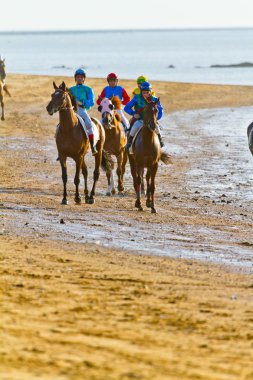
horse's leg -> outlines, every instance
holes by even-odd
[[[75,202],[78,204],[82,203],[81,202],[81,198],[79,194],[79,190],[80,176],[80,170],[81,166],[82,158],[79,157],[76,161],[76,171],[74,179],[74,183],[76,188],[75,195]]]
[[[97,182],[99,178],[100,172],[100,168],[102,157],[102,147],[100,141],[97,144],[97,148],[98,152],[95,156],[95,168],[93,174],[93,185],[89,198],[89,204],[93,204],[95,202],[94,199],[94,198],[96,187]]]
[[[138,167],[137,165],[136,170],[137,175],[136,182],[136,196],[137,198],[135,203],[135,207],[136,207],[140,210],[138,211],[143,211],[143,209],[141,205],[141,186],[142,176],[141,176],[143,169],[142,167]]]
[[[106,173],[107,178],[108,186],[106,194],[107,196],[111,196],[113,192],[114,186],[113,172],[112,170],[108,170]],[[114,192],[115,194],[115,189]]]
[[[87,166],[85,162],[84,158],[83,156],[82,167],[82,173],[84,178],[84,182],[85,190],[84,188],[85,199],[85,203],[89,203],[88,185],[88,171]]]
[[[147,188],[147,193],[146,206],[149,208],[151,208],[151,195],[150,184],[151,172],[149,167],[147,170],[146,176]]]
[[[66,157],[64,160],[60,159],[60,162],[62,170],[62,178],[64,190],[63,191],[63,198],[61,203],[65,205],[68,204],[67,197],[67,187],[66,189],[67,181],[67,174]]]
[[[133,184],[135,192],[137,188],[137,180],[136,167],[135,162],[133,157],[132,156],[134,155],[128,155],[130,167],[131,173],[133,180]]]
[[[157,171],[158,167],[158,163],[155,163],[152,168],[151,171],[151,182],[150,186],[151,196],[151,211],[152,213],[156,213],[156,210],[154,206],[154,200],[155,184],[155,178]]]
[[[141,190],[141,194],[145,196],[145,192],[144,177],[144,168],[142,174]]]
[[[117,168],[116,172],[118,177],[118,189],[119,193],[123,191],[124,190],[122,174],[123,157],[124,152],[122,151],[117,157]]]
[[[1,105],[2,111],[1,120],[5,120],[4,111],[4,103],[2,99],[1,101]]]

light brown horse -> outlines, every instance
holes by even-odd
[[[127,161],[127,152],[125,148],[126,142],[126,136],[122,128],[121,123],[121,118],[117,111],[121,106],[121,102],[118,96],[113,96],[110,101],[108,98],[104,98],[98,108],[102,115],[102,124],[105,130],[105,141],[104,148],[106,152],[112,156],[115,156],[117,160],[117,171],[116,171],[118,178],[118,192],[120,193],[124,190],[123,179],[124,174]],[[106,172],[108,183],[107,195],[110,196],[116,192],[114,186],[113,172],[113,168]]]
[[[144,109],[144,114],[143,125],[132,144],[133,153],[131,162],[130,160],[131,171],[133,178],[134,186],[136,193],[137,200],[136,198],[135,206],[141,211],[143,210],[141,203],[141,185],[144,168],[147,168],[146,176],[147,190],[146,206],[151,209],[151,213],[156,213],[154,202],[155,184],[155,178],[158,168],[159,159],[166,164],[172,163],[171,156],[166,153],[161,151],[159,141],[155,131],[157,124],[157,118],[158,112],[157,105],[159,98],[154,102],[147,103]]]
[[[81,198],[79,194],[80,170],[81,170],[84,177],[85,191],[84,191],[86,203],[93,204],[94,200],[96,185],[100,174],[100,164],[105,171],[109,169],[111,164],[103,148],[105,140],[105,134],[102,126],[96,118],[91,118],[99,132],[99,140],[96,145],[98,153],[95,156],[95,168],[93,178],[93,186],[89,196],[87,180],[88,176],[88,170],[84,158],[85,154],[89,151],[90,147],[89,139],[88,138],[74,111],[77,109],[77,104],[75,98],[67,88],[65,83],[63,82],[58,88],[54,82],[53,83],[55,91],[51,96],[51,100],[46,108],[49,114],[52,115],[59,110],[59,126],[56,135],[56,143],[60,162],[62,170],[62,177],[64,189],[63,194],[62,204],[67,204],[67,191],[66,187],[67,183],[67,168],[66,161],[68,156],[76,162],[76,170],[74,182],[76,188],[75,195],[75,203],[81,203]]]
[[[4,91],[7,95],[11,96],[11,95],[7,87],[3,82],[6,76],[5,69],[5,59],[1,59],[1,56],[0,58],[0,95],[1,113],[1,120],[5,120],[5,115],[4,96]]]

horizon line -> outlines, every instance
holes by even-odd
[[[0,30],[0,34],[30,34],[32,33],[39,34],[46,33],[44,34],[63,33],[100,33],[123,32],[151,32],[149,31],[155,32],[178,31],[198,31],[227,30],[246,30],[253,29],[253,26],[242,27],[238,26],[226,26],[222,27],[187,27],[165,28],[134,28],[112,29],[47,29],[43,30],[39,29],[35,30],[36,29],[26,30]]]

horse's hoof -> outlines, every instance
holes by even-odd
[[[123,186],[119,186],[121,187],[118,187],[118,192],[123,192],[124,191],[124,187]]]
[[[67,199],[62,199],[61,205],[62,204],[63,205],[67,205],[68,203]]]
[[[6,119],[2,116],[1,119],[3,121]]]
[[[89,197],[85,197],[85,203],[88,204],[89,204]]]
[[[112,195],[115,195],[116,193],[116,191],[113,187],[112,191]]]
[[[89,198],[89,202],[88,203],[90,204],[94,204],[95,202],[94,198]]]
[[[143,211],[143,207],[141,206],[139,206],[138,211]]]
[[[151,208],[151,201],[149,200],[146,201],[146,206],[149,208]]]
[[[80,204],[81,202],[81,197],[76,197],[75,200],[76,204]]]
[[[140,201],[136,200],[135,205],[135,207],[139,208],[141,204]]]
[[[112,192],[111,191],[107,191],[106,194],[106,196],[111,196],[112,194]]]
[[[118,191],[118,196],[123,197],[124,195],[123,191]]]
[[[156,213],[156,209],[154,208],[152,208],[151,211],[151,213]]]

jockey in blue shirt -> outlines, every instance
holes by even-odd
[[[124,111],[133,117],[135,121],[131,129],[128,137],[128,141],[126,147],[128,149],[130,148],[133,140],[133,138],[143,124],[144,109],[147,103],[151,101],[155,102],[158,99],[151,94],[152,88],[151,84],[147,82],[142,82],[140,86],[140,94],[136,94],[130,102],[125,106]],[[158,111],[158,115],[157,120],[161,119],[163,112],[163,108],[159,100],[157,104]],[[160,142],[160,146],[163,147],[164,145],[160,132],[159,126],[157,123],[156,132]]]
[[[94,106],[94,94],[92,88],[88,86],[84,85],[84,82],[86,77],[86,73],[83,69],[79,69],[75,72],[74,76],[76,83],[76,85],[70,88],[71,93],[75,96],[78,105],[77,114],[82,117],[84,121],[87,128],[88,135],[93,155],[97,154],[96,146],[94,144],[94,130],[95,126],[87,112],[90,108]]]

